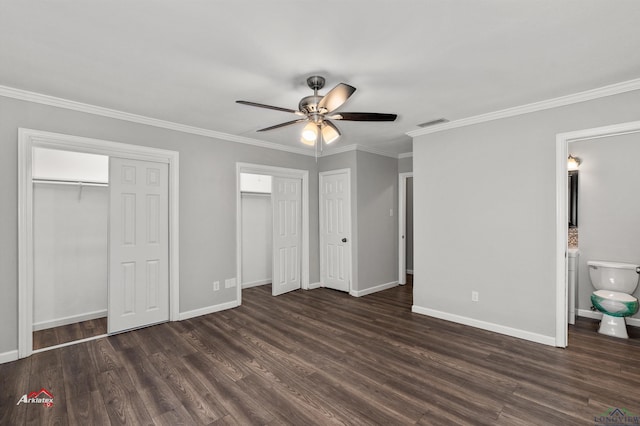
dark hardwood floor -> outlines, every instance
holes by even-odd
[[[86,425],[116,424],[309,425],[315,424],[524,425],[594,425],[594,418],[617,406],[637,415],[640,411],[640,334],[632,328],[632,339],[625,341],[596,334],[597,322],[583,319],[570,329],[569,349],[557,349],[411,313],[411,286],[405,285],[360,298],[330,290],[297,291],[273,298],[268,285],[244,290],[242,307],[180,322],[169,323],[36,354],[29,358],[0,365],[0,425],[63,424]],[[47,408],[40,404],[17,404],[22,395],[45,388],[54,395],[54,407]]]
[[[102,335],[107,333],[107,318],[105,317],[72,324],[36,331],[33,334],[33,349],[36,350],[57,345],[87,338]]]

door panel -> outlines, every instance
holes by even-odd
[[[273,226],[273,250],[272,295],[279,295],[300,288],[301,217],[301,179],[273,177],[272,184]]]
[[[325,287],[348,292],[350,288],[350,272],[351,268],[350,247],[350,225],[351,221],[350,210],[350,177],[348,171],[338,173],[330,172],[320,174],[320,227],[321,249],[321,280]]]
[[[115,333],[169,320],[168,237],[168,164],[114,158],[110,158],[110,206],[108,332]]]

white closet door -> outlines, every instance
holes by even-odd
[[[300,288],[301,240],[301,179],[274,177],[272,181],[273,234],[272,295],[276,296]]]
[[[115,333],[169,320],[168,235],[168,165],[162,163],[110,158],[110,209],[109,256],[108,333]]]

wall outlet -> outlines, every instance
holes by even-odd
[[[225,282],[225,288],[231,288],[236,286],[236,278],[232,278],[230,279],[226,279]]]
[[[474,302],[478,302],[479,300],[479,293],[476,291],[472,291],[471,294],[471,300]]]
[[[218,281],[214,281],[213,284],[213,291],[218,291],[220,288],[220,282]]]

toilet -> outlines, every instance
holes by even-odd
[[[638,312],[639,306],[638,300],[631,295],[638,286],[640,274],[640,265],[627,263],[603,261],[588,261],[589,275],[592,284],[596,291],[592,293],[591,298],[594,307],[603,314],[598,333],[621,338],[628,338],[626,327],[625,318]]]

